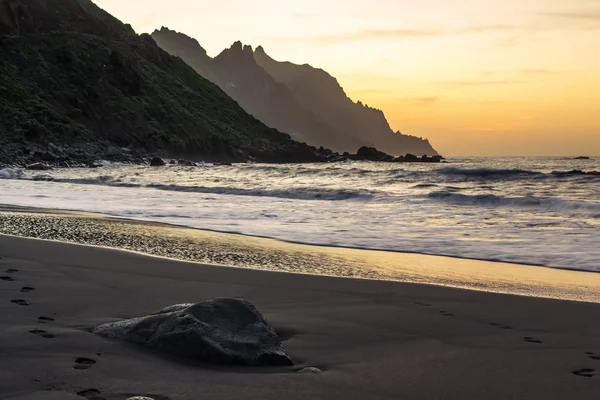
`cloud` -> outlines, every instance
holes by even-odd
[[[552,25],[550,29],[562,28],[572,30],[595,30],[600,29],[600,9],[596,8],[597,9],[584,9],[560,12],[546,12],[539,14],[548,20],[552,21]]]
[[[510,131],[516,128],[512,125],[502,124],[492,124],[490,125],[472,125],[465,127],[465,131],[466,130],[474,132],[491,132],[506,131]]]
[[[483,86],[492,85],[509,85],[523,83],[523,81],[517,80],[471,80],[467,81],[448,81],[440,82],[444,85],[448,86],[467,87]]]
[[[600,10],[589,10],[585,11],[581,11],[565,12],[547,12],[540,15],[553,18],[565,19],[577,21],[591,21],[600,22]]]
[[[298,39],[311,42],[315,44],[326,45],[348,42],[369,40],[413,38],[437,36],[441,31],[436,30],[402,29],[364,29],[359,31],[330,35],[321,35]]]
[[[513,25],[505,25],[499,24],[497,25],[492,25],[472,26],[459,29],[453,32],[447,32],[450,34],[475,34],[493,32],[497,32],[512,31],[518,28]]]
[[[558,71],[551,70],[540,68],[521,68],[519,69],[493,70],[486,70],[481,72],[481,76],[488,77],[502,75],[512,75],[516,74],[529,75],[551,75],[561,73]]]
[[[439,99],[439,97],[422,97],[414,99],[415,101],[415,102],[423,104],[431,104],[437,102]]]
[[[311,17],[311,14],[308,13],[296,12],[291,15],[294,17],[300,19],[302,19]]]
[[[453,30],[427,29],[414,29],[410,28],[388,29],[364,29],[343,33],[327,35],[318,35],[305,37],[287,38],[266,38],[267,40],[280,41],[294,41],[309,42],[316,45],[327,45],[358,41],[394,39],[422,38],[440,36],[474,34],[480,34],[490,32],[505,32],[514,30],[517,27],[510,25],[482,25],[480,26],[471,26]]]
[[[523,68],[516,71],[523,74],[532,75],[549,75],[556,74],[559,72],[545,69],[529,68]]]

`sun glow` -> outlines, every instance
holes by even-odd
[[[596,0],[525,0],[518,3],[466,0],[451,3],[444,0],[374,0],[370,2],[341,0],[290,2],[259,0],[251,3],[238,0],[203,3],[188,0],[96,0],[97,4],[124,21],[131,23],[138,32],[147,32],[165,26],[196,38],[210,55],[215,55],[238,39],[254,46],[262,45],[273,58],[321,67],[336,76],[350,97],[383,110],[393,128],[406,133],[429,138],[438,151],[448,155],[600,155],[600,52],[594,51],[600,47],[600,3]]]

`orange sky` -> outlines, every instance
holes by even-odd
[[[516,2],[496,0],[306,0],[299,2],[276,0],[231,0],[209,1],[181,0],[95,0],[97,4],[125,22],[131,23],[138,32],[147,32],[165,26],[196,38],[213,57],[236,40],[255,46],[262,45],[273,58],[321,67],[336,76],[350,97],[383,110],[393,128],[406,133],[429,138],[438,151],[446,155],[600,155],[600,0],[523,0]]]

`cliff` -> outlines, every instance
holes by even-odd
[[[214,58],[209,57],[197,41],[179,33],[163,28],[151,34],[159,46],[173,55],[180,57],[201,75],[213,82],[235,100],[249,113],[269,126],[288,133],[296,140],[316,146],[322,146],[338,151],[344,151],[348,148],[355,151],[362,145],[362,141],[349,138],[342,132],[326,124],[301,105],[286,85],[279,83],[260,66],[255,62],[253,48],[237,42]],[[346,146],[339,146],[343,142]]]
[[[217,86],[199,75],[180,59],[163,51],[149,35],[137,35],[132,29],[99,8],[89,0],[0,0],[0,132],[0,162],[7,164],[50,158],[54,161],[88,161],[99,158],[125,159],[150,154],[211,160],[245,161],[250,158],[274,162],[323,160],[322,153],[313,148],[295,141],[288,135],[267,126],[250,115]]]
[[[231,96],[248,112],[268,125],[291,134],[294,139],[316,146],[324,146],[340,152],[354,152],[361,146],[372,146],[395,155],[402,155],[407,153],[433,155],[437,154],[428,141],[416,137],[393,132],[382,111],[374,109],[349,99],[337,80],[325,71],[308,66],[274,61],[260,46],[255,50],[238,42],[214,58],[209,57],[197,41],[185,35],[163,27],[152,34],[159,46],[171,54],[180,57],[201,75],[215,83]]]
[[[315,68],[307,64],[303,65],[298,65],[288,62],[279,62],[268,56],[262,47],[258,47],[255,52],[255,59],[276,81],[285,84],[292,92],[301,104],[323,121],[353,137],[364,141],[369,145],[391,154],[398,155],[409,153],[429,156],[438,154],[428,141],[414,136],[404,135],[393,131],[382,111],[368,106],[359,101],[355,102],[350,99],[336,79],[324,70]]]

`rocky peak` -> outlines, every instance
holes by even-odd
[[[259,45],[255,50],[255,54],[262,55],[267,55],[262,45]]]
[[[170,50],[175,48],[181,51],[197,52],[201,55],[208,57],[206,50],[203,48],[197,40],[186,35],[163,26],[160,30],[155,30],[151,35],[160,45],[164,42],[168,42]]]
[[[254,53],[252,47],[248,45],[243,45],[241,41],[235,41],[229,49],[227,49],[220,53],[215,59],[216,62],[232,63],[236,65],[253,66],[257,65],[254,59]]]

